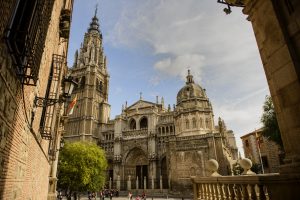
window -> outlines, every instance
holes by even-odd
[[[143,117],[140,122],[140,129],[147,129],[148,127],[148,121],[146,117]]]
[[[196,120],[197,119],[193,118],[193,128],[196,128]]]
[[[103,92],[103,85],[102,81],[100,81],[99,86],[99,91],[102,92]]]
[[[207,118],[205,121],[206,128],[209,128],[209,120]]]
[[[44,48],[47,33],[51,16],[54,1],[40,0],[17,0],[14,12],[6,32],[5,37],[8,48],[11,53],[12,59],[16,66],[16,72],[22,83],[26,85],[36,85],[38,78],[40,64]]]
[[[186,129],[189,129],[189,120],[186,120]]]
[[[247,140],[245,140],[245,146],[248,147],[249,147],[249,141]]]
[[[267,156],[261,156],[262,161],[263,165],[264,168],[268,168],[269,166]]]
[[[203,120],[204,119],[200,118],[200,128],[203,128]]]
[[[136,128],[136,122],[133,118],[130,122],[130,128],[131,130],[135,130]]]
[[[84,88],[85,84],[85,77],[84,75],[81,79],[80,83],[80,87],[83,88]]]

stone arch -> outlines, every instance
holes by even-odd
[[[130,130],[135,130],[136,128],[136,123],[135,119],[131,119],[129,123],[129,126]]]
[[[148,164],[148,160],[147,155],[143,149],[139,147],[134,147],[132,148],[126,152],[124,158],[123,163],[126,165],[130,163],[133,164]]]
[[[161,169],[160,174],[162,177],[163,188],[165,189],[168,188],[168,170],[169,172],[168,168],[166,155],[164,153],[164,157],[163,155],[160,161],[160,167]]]
[[[144,178],[145,176],[147,181],[149,179],[148,172],[148,164],[149,164],[147,155],[143,149],[139,147],[134,147],[129,150],[128,150],[123,159],[125,180],[130,176],[131,178],[132,176],[131,180],[135,180],[136,181],[138,177],[139,188],[144,188]],[[133,187],[135,187],[134,184]]]
[[[139,122],[140,126],[140,129],[148,129],[148,121],[147,117],[143,116],[140,120],[140,124]]]

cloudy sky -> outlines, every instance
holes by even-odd
[[[98,16],[104,40],[104,50],[108,60],[108,68],[110,75],[110,87],[109,102],[111,106],[111,119],[121,112],[122,105],[127,101],[129,106],[138,100],[141,92],[144,100],[155,102],[156,96],[164,97],[165,104],[176,104],[176,94],[184,84],[188,69],[190,69],[196,82],[206,89],[214,110],[216,124],[219,116],[224,119],[228,129],[232,129],[235,132],[239,147],[241,147],[240,136],[250,132],[260,127],[260,117],[262,113],[262,107],[265,97],[269,92],[251,24],[242,13],[240,8],[233,8],[231,15],[226,15],[223,11],[224,5],[218,4],[216,0],[90,0],[75,0],[68,59],[69,66],[73,65],[74,51],[79,48],[95,10],[95,6],[98,2]]]

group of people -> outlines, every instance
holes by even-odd
[[[136,200],[146,200],[146,195],[144,191],[142,194],[143,195],[137,195],[135,199]],[[133,195],[130,191],[128,195],[129,200],[133,200]]]
[[[119,191],[115,189],[110,189],[112,190],[106,189],[102,189],[104,190],[100,191],[100,199],[103,200],[104,200],[105,197],[109,197],[110,199],[111,200],[113,196],[118,197],[119,195]]]

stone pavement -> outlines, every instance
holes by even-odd
[[[182,198],[159,198],[155,197],[155,198],[150,197],[146,199],[149,200],[182,200]],[[128,200],[128,197],[113,197],[112,200]],[[80,200],[88,200],[88,197],[81,197]],[[99,196],[98,198],[97,196],[96,200],[100,200]],[[186,198],[183,200],[192,200],[187,198]],[[105,198],[105,200],[110,200],[109,198]],[[66,200],[66,198],[63,198],[63,200]],[[132,199],[135,200],[135,198]],[[73,198],[71,199],[73,200]],[[93,200],[95,200],[94,198]]]

